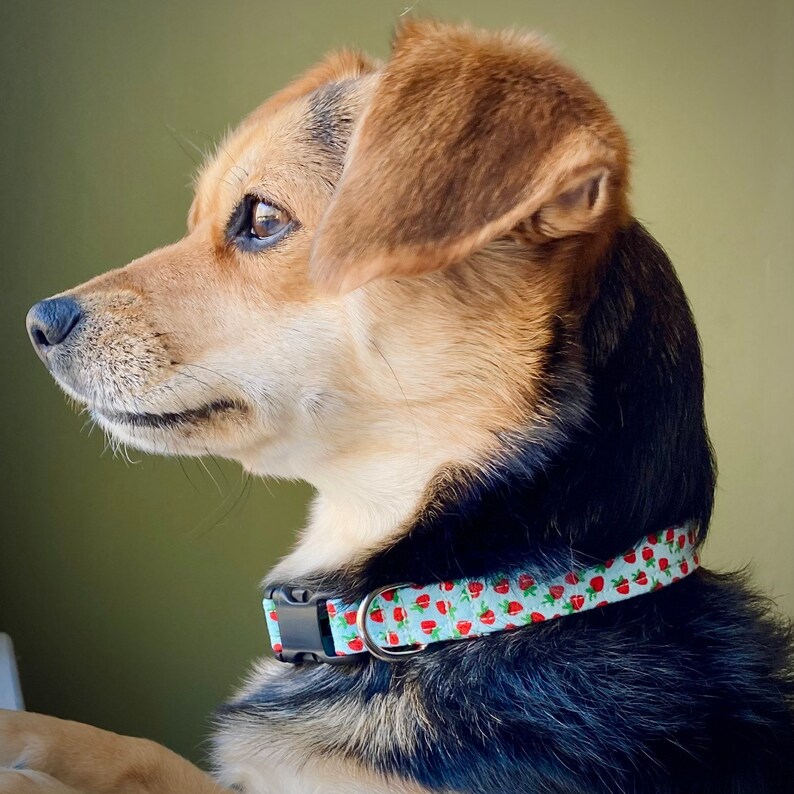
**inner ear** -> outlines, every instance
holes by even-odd
[[[557,239],[575,234],[590,232],[595,228],[599,219],[608,205],[608,182],[609,170],[605,167],[598,167],[579,174],[566,182],[555,196],[532,215],[530,221],[531,230],[541,238]]]

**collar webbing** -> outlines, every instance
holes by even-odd
[[[359,616],[363,602],[350,603],[338,598],[303,597],[284,602],[278,597],[284,590],[271,590],[263,602],[272,647],[277,656],[286,661],[302,661],[304,654],[286,653],[288,630],[284,622],[288,613],[294,618],[296,606],[301,613],[298,622],[305,626],[308,620],[321,638],[325,653],[308,653],[309,657],[348,657],[360,654],[368,648],[375,656],[391,659],[390,653],[396,649],[418,649],[430,643],[466,639],[509,630],[600,607],[659,589],[692,573],[700,564],[694,531],[686,526],[669,528],[644,538],[623,555],[591,567],[576,569],[554,579],[540,581],[529,571],[433,583],[426,585],[398,585],[378,591],[364,601],[365,609]]]

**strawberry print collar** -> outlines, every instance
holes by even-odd
[[[297,597],[281,598],[284,588],[269,591],[263,602],[272,649],[284,661],[352,661],[368,652],[390,662],[419,651],[431,643],[468,639],[503,631],[508,631],[607,605],[660,589],[692,573],[700,564],[694,529],[679,525],[645,537],[623,555],[594,566],[573,570],[555,579],[540,581],[529,571],[416,585],[394,585],[375,591],[362,602],[350,603],[338,598],[308,597],[302,589]],[[320,638],[322,651],[286,653],[287,639],[307,636],[306,626]],[[295,621],[296,610],[304,613]],[[290,628],[283,623],[288,617]],[[301,632],[294,630],[301,623]]]

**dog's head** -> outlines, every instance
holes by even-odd
[[[33,307],[27,323],[35,347],[62,388],[89,409],[99,426],[122,442],[156,453],[226,455],[258,473],[301,478],[388,500],[396,490],[417,495],[444,464],[465,466],[490,458],[517,434],[540,448],[553,449],[562,413],[571,427],[587,422],[589,373],[581,338],[584,319],[601,283],[605,258],[629,220],[626,203],[628,152],[624,136],[603,101],[537,37],[485,33],[428,22],[410,22],[401,29],[385,66],[346,52],[330,57],[256,109],[220,147],[200,176],[184,239]],[[578,386],[562,395],[553,386],[562,378]]]

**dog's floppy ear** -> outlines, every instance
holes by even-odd
[[[610,211],[623,206],[628,155],[624,136],[606,106],[587,84],[557,60],[538,38],[505,34],[490,34],[428,21],[410,21],[399,31],[390,60],[381,75],[351,140],[343,177],[316,233],[310,266],[314,280],[332,294],[350,290],[375,278],[421,274],[450,265],[520,225],[528,240],[536,242],[594,231]]]

